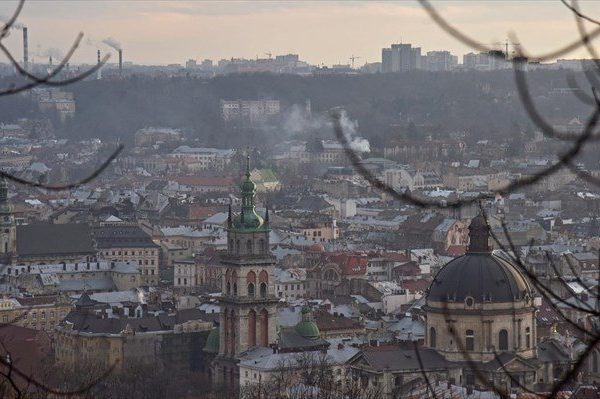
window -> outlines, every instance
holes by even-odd
[[[465,341],[466,347],[465,349],[468,351],[473,351],[474,349],[474,338],[474,334],[473,330],[466,330],[466,337]]]
[[[436,340],[436,331],[434,327],[432,327],[430,328],[429,341],[429,346],[432,348],[436,348],[437,343]]]
[[[592,370],[595,374],[596,373],[599,371],[598,354],[596,351],[593,351],[592,354]]]
[[[260,296],[264,298],[267,296],[267,286],[264,282],[260,284]]]
[[[499,350],[503,351],[508,350],[508,334],[507,330],[504,330],[504,329],[499,332],[499,342],[498,344]]]
[[[252,254],[253,250],[252,252],[252,240],[247,240],[246,247],[246,253],[248,254]]]
[[[531,348],[531,331],[530,327],[526,327],[525,331],[525,335],[526,347],[527,349]]]
[[[253,297],[255,296],[255,288],[253,283],[249,283],[248,286],[248,296]]]

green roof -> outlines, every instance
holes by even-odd
[[[204,347],[203,350],[208,353],[219,353],[220,347],[220,331],[219,327],[217,327],[211,331],[208,336]]]
[[[245,177],[240,186],[242,199],[242,209],[240,214],[234,218],[231,218],[229,227],[237,231],[261,232],[270,231],[268,224],[263,218],[256,213],[255,205],[256,185],[251,179],[249,161],[249,157],[247,157],[247,163]]]
[[[298,323],[295,327],[295,331],[300,335],[305,338],[312,339],[316,339],[320,337],[320,332],[317,325],[311,321],[304,320]]]

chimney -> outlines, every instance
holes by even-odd
[[[28,31],[27,27],[23,27],[22,32],[23,30],[23,66],[26,71],[28,68],[28,61],[29,63],[28,56]]]
[[[97,51],[97,65],[98,69],[97,70],[97,74],[96,79],[99,80],[100,80],[102,76],[101,71],[101,67],[100,69],[101,63],[101,53],[99,49]]]
[[[119,71],[120,76],[122,73],[122,49],[118,49],[118,53]]]

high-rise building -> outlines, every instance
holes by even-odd
[[[194,59],[188,59],[186,63],[186,69],[193,69],[197,68],[197,61]]]
[[[222,258],[222,283],[220,323],[219,351],[214,363],[214,376],[217,381],[234,383],[239,380],[237,364],[240,354],[254,347],[267,347],[276,342],[277,306],[278,301],[275,290],[273,270],[276,258],[270,253],[269,240],[270,227],[267,209],[264,219],[256,213],[255,205],[256,185],[251,179],[248,156],[245,177],[241,185],[242,205],[240,214],[234,216],[230,207],[227,225],[227,255]]]
[[[453,55],[448,51],[431,51],[424,57],[424,63],[423,68],[429,71],[447,71],[451,70],[455,68],[457,64],[457,57]]]
[[[411,44],[392,44],[390,48],[386,48],[382,49],[382,72],[404,72],[419,69],[421,69],[421,47],[412,47]]]

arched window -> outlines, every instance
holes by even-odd
[[[499,339],[498,346],[499,350],[508,350],[508,334],[507,330],[504,329],[499,332]]]
[[[263,282],[263,283],[260,284],[260,295],[263,299],[264,298],[267,296],[267,284]]]
[[[233,284],[233,295],[236,296],[238,295],[237,283],[235,281]]]
[[[268,273],[264,270],[262,270],[259,274],[259,282],[263,283],[268,283]]]
[[[475,342],[474,331],[472,330],[466,330],[465,339],[466,350],[469,351],[473,351],[475,346]]]
[[[251,254],[253,253],[253,249],[252,240],[247,240],[246,245],[246,253],[250,255]]]
[[[269,330],[268,332],[269,326],[268,311],[264,308],[260,313],[260,345],[264,347],[268,347],[269,341]]]
[[[526,347],[527,349],[531,348],[531,329],[530,327],[526,327],[525,331],[525,335]]]
[[[437,342],[436,342],[437,340],[436,331],[434,327],[432,327],[430,328],[429,339],[429,346],[432,348],[436,348]]]
[[[246,277],[247,285],[248,296],[254,297],[255,295],[256,278],[256,274],[252,271],[248,272],[248,273]]]
[[[226,291],[227,295],[231,295],[231,284],[232,283],[228,282],[226,284]]]

